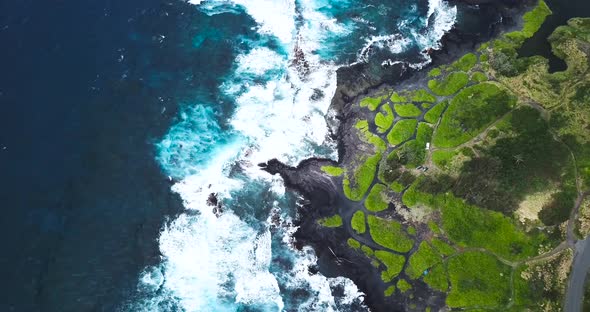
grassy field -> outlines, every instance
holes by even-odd
[[[448,75],[441,80],[435,79],[429,81],[428,86],[433,93],[440,96],[449,96],[454,94],[466,85],[469,81],[469,75],[463,72],[453,72]]]
[[[322,166],[321,169],[322,171],[331,176],[337,177],[342,175],[344,173],[344,169],[334,166]]]
[[[396,285],[400,292],[404,293],[411,289],[412,289],[411,283],[410,285],[405,279],[399,279]]]
[[[402,270],[403,266],[405,262],[405,257],[401,255],[394,254],[386,251],[378,250],[374,253],[376,258],[384,264],[387,270],[382,271],[381,275],[383,282],[389,282],[399,274]]]
[[[447,101],[444,101],[437,104],[428,111],[424,116],[424,120],[429,123],[434,124],[438,121],[441,115],[446,107],[448,103]]]
[[[452,308],[468,307],[472,306],[501,308],[500,307],[507,304],[510,297],[510,267],[499,262],[494,256],[480,252],[466,252],[448,260],[448,272],[451,285],[451,289],[446,300],[447,305]]]
[[[352,218],[351,221],[351,226],[356,233],[361,234],[365,233],[366,229],[366,227],[365,213],[359,210],[354,213]]]
[[[416,117],[421,115],[422,111],[412,103],[407,103],[405,104],[394,104],[394,107],[397,114],[402,117]]]
[[[413,253],[409,259],[409,264],[406,269],[406,273],[411,279],[416,279],[423,275],[425,271],[443,260],[440,255],[428,242],[424,241],[420,243],[417,251]]]
[[[333,216],[320,219],[317,221],[319,225],[330,228],[333,228],[342,226],[342,219],[340,215],[335,215]]]
[[[375,176],[378,164],[382,158],[381,153],[378,153],[373,156],[365,157],[361,164],[356,168],[352,175],[352,176],[347,172],[343,180],[343,190],[346,197],[353,201],[359,201],[363,199],[369,188]]]
[[[379,212],[387,209],[389,204],[384,198],[386,194],[387,190],[387,186],[380,184],[375,184],[372,188],[369,194],[364,202],[365,207],[370,211],[375,212]]]
[[[383,133],[387,132],[392,125],[395,117],[391,107],[389,104],[385,104],[381,107],[381,111],[376,114],[375,120],[375,124],[377,127],[377,132],[379,133]]]
[[[369,215],[367,219],[371,236],[374,242],[382,246],[398,252],[407,252],[413,247],[413,240],[409,238],[399,222],[393,220],[389,220],[370,215]]]
[[[405,141],[409,139],[414,135],[418,121],[414,119],[403,119],[395,123],[395,124],[387,136],[387,139],[390,145],[398,145]]]
[[[446,268],[444,263],[440,263],[432,267],[426,274],[423,279],[426,284],[433,289],[438,291],[445,292],[448,290],[448,286],[449,282],[448,280]]]
[[[516,103],[516,98],[494,84],[490,83],[483,83],[466,88],[461,91],[458,95],[454,97],[445,113],[433,139],[434,146],[447,148],[456,146],[468,141],[478,134],[490,124],[512,109]]]
[[[467,53],[462,57],[458,60],[450,65],[450,66],[453,70],[467,72],[471,70],[476,64],[478,60],[476,55],[472,53]]]

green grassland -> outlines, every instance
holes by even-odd
[[[400,292],[404,293],[413,288],[412,287],[405,279],[401,279],[399,280],[398,281],[396,285],[398,290],[399,288]]]
[[[379,250],[375,251],[375,257],[385,265],[386,270],[382,271],[381,277],[384,282],[389,282],[395,278],[401,272],[405,262],[405,257],[401,255],[394,254],[390,252]]]
[[[448,265],[448,272],[451,285],[451,289],[446,301],[447,305],[452,308],[466,307],[473,306],[498,308],[507,304],[510,297],[510,277],[511,271],[509,267],[501,263],[492,255],[480,252],[465,252],[449,260]]]
[[[363,211],[359,210],[354,213],[352,218],[351,219],[351,226],[354,231],[359,234],[361,234],[365,233],[366,229],[366,225],[365,214]]]
[[[402,117],[416,117],[421,115],[422,111],[412,103],[406,103],[404,104],[394,104],[394,108],[397,114]]]
[[[433,139],[434,145],[438,147],[454,147],[468,141],[478,134],[494,121],[511,110],[516,103],[516,98],[503,89],[492,83],[482,83],[467,88],[461,91],[458,95],[454,97],[445,113]]]
[[[319,225],[330,228],[340,227],[343,224],[342,219],[340,215],[335,215],[333,216],[320,219],[317,221]]]
[[[477,62],[477,57],[475,54],[471,53],[467,53],[462,57],[458,60],[450,65],[450,67],[454,70],[466,72],[470,71],[476,64]]]
[[[389,104],[385,104],[381,107],[381,111],[376,114],[375,120],[375,124],[377,127],[377,132],[380,133],[385,133],[390,128],[393,123],[395,117],[392,110],[391,106]]]
[[[430,80],[428,83],[428,86],[433,93],[440,96],[449,96],[454,94],[466,85],[469,81],[469,75],[463,72],[452,72],[441,80],[437,79]]]
[[[405,141],[409,139],[414,135],[418,121],[414,119],[403,119],[395,123],[395,124],[387,136],[387,139],[390,145],[398,145]]]
[[[564,228],[579,193],[590,189],[590,19],[573,19],[555,30],[548,40],[555,54],[567,63],[566,71],[549,73],[548,61],[540,56],[520,57],[517,51],[527,38],[531,38],[551,12],[542,0],[536,8],[523,16],[523,30],[505,34],[450,64],[431,69],[425,81],[412,84],[412,90],[390,90],[360,101],[368,117],[373,116],[376,129],[372,134],[367,120],[358,121],[355,128],[363,146],[347,168],[330,167],[321,169],[332,176],[343,175],[343,192],[350,200],[359,202],[350,222],[354,232],[372,240],[368,246],[350,238],[348,245],[371,259],[374,267],[380,269],[386,296],[391,296],[397,289],[406,302],[411,302],[413,292],[426,285],[432,290],[445,293],[448,308],[475,311],[534,311],[560,309],[571,253],[567,248],[557,256],[549,256],[551,250],[565,239]],[[532,205],[535,220],[520,221],[519,210]],[[387,208],[391,200],[404,223],[394,220]],[[327,218],[319,221],[336,226],[338,220]],[[538,202],[532,201],[539,194],[549,194]],[[533,264],[525,262],[533,257],[540,257]],[[428,84],[428,91],[414,86]],[[399,195],[405,207],[397,207]],[[383,250],[370,249],[373,243]],[[394,124],[395,115],[403,118]]]
[[[424,120],[429,123],[434,124],[438,121],[441,115],[446,107],[448,103],[446,101],[442,101],[444,102],[439,103],[430,109],[424,116]]]
[[[423,279],[426,284],[433,289],[444,292],[448,291],[448,284],[449,284],[446,267],[446,266],[443,262],[432,267],[424,277]]]
[[[388,208],[388,202],[384,198],[387,190],[387,186],[380,184],[375,184],[372,188],[369,194],[364,202],[365,207],[372,212],[379,212],[384,210]]]
[[[321,169],[322,171],[331,176],[337,177],[342,175],[344,173],[344,169],[334,166],[322,166]]]
[[[428,242],[424,241],[420,243],[417,251],[413,253],[409,259],[409,264],[406,269],[406,273],[410,278],[414,279],[418,278],[423,275],[425,271],[443,260],[440,255]]]
[[[409,238],[405,231],[403,229],[400,223],[394,220],[389,220],[378,217],[372,215],[368,215],[368,222],[370,234],[374,242],[388,249],[399,252],[407,252],[413,247],[413,240]]]

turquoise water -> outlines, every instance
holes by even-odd
[[[212,57],[202,62],[214,61],[217,52],[209,42],[232,41],[232,68],[223,75],[209,77],[217,87],[184,102],[174,124],[156,145],[157,159],[163,171],[175,184],[171,187],[184,201],[185,212],[170,220],[162,231],[159,240],[162,263],[145,268],[138,281],[139,298],[125,305],[122,310],[163,311],[176,310],[199,311],[358,311],[367,309],[363,302],[363,295],[352,281],[343,277],[331,278],[308,272],[317,260],[312,248],[295,249],[291,237],[298,199],[295,195],[286,193],[282,181],[259,170],[257,164],[275,158],[292,165],[308,157],[337,158],[335,142],[330,138],[325,118],[336,84],[336,69],[359,62],[403,61],[417,69],[429,62],[429,57],[421,53],[424,49],[437,46],[440,38],[455,22],[456,8],[440,1],[352,1],[299,0],[294,1],[193,1],[194,9],[206,14],[199,32],[192,41],[192,47]],[[233,31],[220,32],[216,25],[231,21],[233,16],[249,16],[255,24],[246,26],[235,25]],[[216,194],[224,210],[218,214],[206,203],[210,194]]]

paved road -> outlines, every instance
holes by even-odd
[[[575,252],[574,261],[566,295],[565,308],[565,312],[578,312],[582,311],[582,303],[584,292],[584,285],[588,271],[590,268],[590,237],[585,238],[587,239],[577,241],[575,245]]]

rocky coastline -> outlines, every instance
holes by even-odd
[[[463,54],[474,50],[481,43],[491,39],[499,33],[519,26],[516,21],[529,7],[521,2],[495,0],[485,1],[455,1],[460,5],[477,5],[489,15],[496,16],[497,21],[491,24],[479,25],[478,34],[456,27],[441,39],[441,48],[437,50],[427,51],[433,62],[423,69],[413,69],[402,63],[385,68],[376,64],[362,63],[338,69],[338,86],[330,107],[333,112],[327,120],[333,136],[338,142],[339,161],[315,158],[304,160],[295,167],[288,166],[275,159],[258,165],[261,169],[273,175],[277,174],[281,176],[287,189],[299,193],[306,199],[299,211],[298,230],[294,235],[298,246],[309,245],[313,247],[318,257],[319,272],[329,277],[344,276],[352,279],[366,295],[365,302],[372,311],[405,311],[410,303],[405,298],[385,297],[383,293],[383,283],[377,270],[371,265],[371,261],[361,254],[353,251],[346,243],[347,233],[352,231],[349,224],[337,229],[328,229],[317,226],[317,220],[337,213],[352,214],[354,210],[353,205],[344,195],[342,189],[342,177],[327,177],[321,167],[351,164],[360,149],[370,148],[351,133],[357,119],[363,115],[362,111],[352,104],[359,96],[376,93],[382,87],[402,84],[407,85],[422,83],[428,69],[448,62]],[[413,302],[422,302],[431,306],[443,307],[445,298],[443,293],[431,290],[423,282],[414,292]],[[393,215],[392,218],[403,219],[400,215]],[[400,198],[396,205],[402,206]],[[485,34],[481,34],[481,29],[485,29]]]

